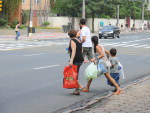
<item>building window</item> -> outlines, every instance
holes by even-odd
[[[34,0],[34,4],[40,4],[40,1],[42,0]]]
[[[22,0],[22,4],[25,4],[26,2],[26,0]]]

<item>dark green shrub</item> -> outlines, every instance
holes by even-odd
[[[48,22],[45,22],[41,25],[46,26],[47,26],[51,23]]]
[[[22,24],[26,24],[29,20],[29,10],[23,10],[22,13]]]
[[[8,21],[3,18],[0,18],[0,27],[6,26],[8,23]]]
[[[14,20],[13,21],[10,26],[10,27],[14,29],[17,24],[18,20],[16,19]]]
[[[27,25],[20,25],[20,29],[22,29],[27,28]]]

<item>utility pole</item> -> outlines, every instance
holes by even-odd
[[[144,30],[144,8],[145,2],[143,2],[142,9],[142,30]]]
[[[82,7],[82,18],[86,19],[85,18],[85,0],[83,0]]]
[[[29,35],[28,33],[29,38],[32,38],[32,33],[33,21],[33,2],[34,1],[30,0],[30,17],[29,28],[28,32],[29,30]]]
[[[119,27],[119,5],[117,5],[117,21],[116,26]]]

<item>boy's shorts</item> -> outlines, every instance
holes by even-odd
[[[110,73],[111,77],[115,80],[118,85],[119,85],[119,80],[120,78],[119,73]],[[114,86],[108,79],[107,80],[108,85],[113,86]]]
[[[90,60],[91,59],[93,59],[92,47],[83,47],[83,57],[88,56],[86,57]]]

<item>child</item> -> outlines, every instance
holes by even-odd
[[[110,49],[110,53],[111,57],[110,58],[110,62],[112,66],[110,68],[110,74],[112,77],[117,83],[119,86],[119,81],[120,77],[118,67],[119,67],[118,62],[119,62],[117,56],[116,58],[117,50],[115,48],[111,48],[113,49]],[[113,86],[113,84],[108,80],[107,79],[108,85]],[[115,92],[116,90],[117,89],[112,90]]]

